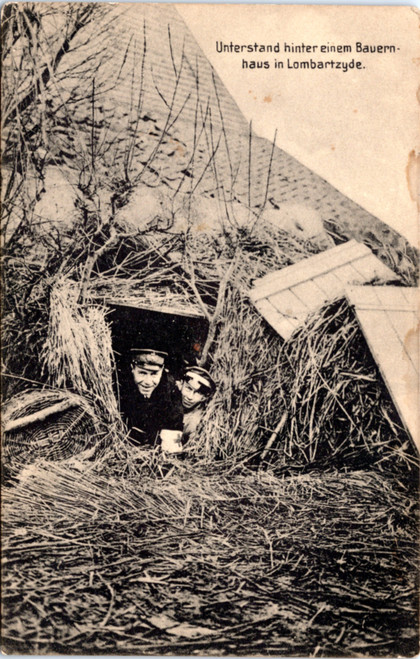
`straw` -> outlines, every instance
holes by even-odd
[[[309,464],[327,467],[333,464],[339,467],[352,468],[370,465],[384,472],[391,471],[414,475],[418,467],[418,461],[412,441],[403,427],[374,360],[371,354],[352,310],[343,299],[326,306],[311,318],[285,345],[282,358],[285,365],[283,372],[283,386],[290,415],[288,431],[284,436],[282,448],[288,462],[295,462],[301,465]]]
[[[160,465],[168,475],[157,479],[141,469],[136,478],[120,478],[101,471],[40,463],[24,470],[17,485],[6,491],[4,510],[4,644],[9,650],[33,652],[167,654],[251,654],[312,655],[320,643],[323,655],[377,654],[381,656],[414,652],[416,621],[416,522],[409,493],[379,475],[362,471],[346,474],[310,474],[278,479],[272,472],[223,476],[177,461]]]
[[[50,320],[47,339],[41,356],[52,384],[58,387],[72,388],[78,393],[89,396],[100,413],[107,419],[112,421],[118,418],[118,410],[112,384],[114,367],[110,328],[106,321],[106,308],[98,306],[82,306],[77,303],[77,293],[73,281],[66,279],[59,279],[51,292]]]

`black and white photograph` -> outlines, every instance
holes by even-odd
[[[13,655],[251,656],[289,657],[415,657],[419,652],[419,348],[418,121],[419,11],[412,7],[71,2],[20,2],[1,5],[2,222],[2,652]]]

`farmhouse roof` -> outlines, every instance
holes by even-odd
[[[182,69],[172,116],[176,118],[153,161],[153,170],[166,187],[175,191],[183,178],[184,185],[197,184],[196,193],[218,196],[217,186],[234,188],[235,197],[256,209],[264,203],[267,175],[273,146],[269,140],[252,135],[252,158],[248,159],[249,139],[249,125],[174,6],[162,4],[116,4],[108,8],[114,18],[109,25],[103,45],[103,56],[107,56],[107,74],[110,84],[115,80],[115,86],[110,90],[106,101],[112,111],[124,109],[126,113],[133,103],[132,71],[140,71],[143,46],[143,30],[146,25],[146,41],[141,122],[138,127],[147,153],[148,140],[165,126],[168,109],[161,97],[171,99],[175,84],[174,71]],[[371,244],[377,242],[378,247],[405,240],[396,232],[336,189],[325,180],[280,148],[275,147],[272,156],[270,181],[267,196],[267,207],[276,209],[285,204],[304,204],[320,214],[322,221],[329,223],[346,239],[352,238]],[[205,168],[209,155],[203,147],[198,148],[192,166],[190,162],[190,146],[194,141],[194,127],[198,110],[200,130],[206,110],[210,114],[215,137],[224,134],[217,153],[217,182],[211,165]],[[125,59],[123,74],[119,74],[123,55]],[[201,107],[197,107],[196,89],[199,93]],[[126,126],[126,118],[121,116],[121,127]]]

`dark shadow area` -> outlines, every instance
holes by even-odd
[[[109,317],[111,324],[112,344],[115,357],[118,383],[127,377],[129,365],[129,351],[133,348],[151,348],[167,352],[169,356],[166,366],[176,379],[181,373],[186,364],[195,364],[201,354],[206,338],[208,330],[208,321],[202,316],[183,313],[171,313],[167,311],[159,311],[126,305],[120,305],[112,304]]]

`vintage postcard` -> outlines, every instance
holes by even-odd
[[[419,651],[418,556],[419,397],[418,274],[418,11],[410,7],[21,2],[2,6],[2,351],[3,651],[8,654],[360,657],[414,657]]]

